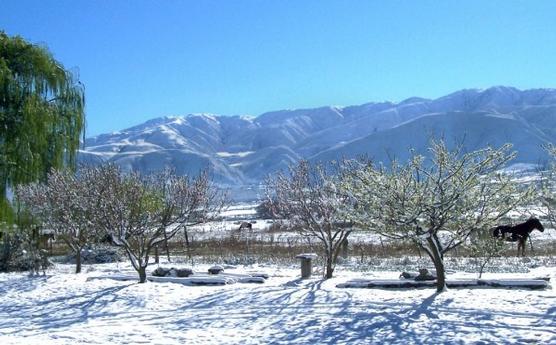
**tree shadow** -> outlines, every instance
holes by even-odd
[[[515,327],[516,332],[527,331],[535,320],[553,318],[552,314],[534,314],[516,311],[504,313],[473,308],[452,307],[453,298],[438,299],[441,294],[435,292],[420,300],[404,302],[393,299],[365,304],[353,299],[352,293],[347,289],[323,289],[324,280],[306,280],[296,279],[278,286],[263,286],[250,289],[242,293],[240,289],[219,290],[181,306],[164,314],[158,314],[155,319],[149,319],[149,323],[159,325],[178,334],[185,334],[189,331],[219,328],[246,332],[252,335],[248,330],[264,328],[260,339],[254,338],[249,340],[258,342],[310,344],[363,343],[457,343],[480,328],[486,343],[507,332],[507,324],[496,320],[500,317],[518,318],[531,323]],[[539,325],[541,332],[554,334],[551,323]],[[526,342],[528,338],[517,338]]]
[[[131,294],[121,295],[121,291],[132,284],[123,284],[68,296],[62,296],[45,300],[33,306],[13,304],[0,309],[0,335],[3,329],[16,329],[39,334],[94,320],[101,324],[125,323],[131,321],[164,330],[166,336],[186,341],[189,333],[199,334],[199,330],[232,330],[238,334],[237,343],[245,342],[242,333],[250,336],[247,342],[313,344],[358,343],[456,343],[480,332],[479,342],[491,342],[507,332],[509,327],[505,320],[518,319],[512,326],[511,340],[516,342],[527,341],[533,326],[536,333],[556,337],[555,322],[556,307],[542,308],[542,313],[528,313],[519,309],[491,310],[473,306],[454,306],[448,292],[440,294],[435,292],[423,298],[413,298],[401,291],[387,295],[388,299],[362,298],[366,293],[373,294],[373,290],[355,291],[348,289],[324,288],[326,280],[311,280],[295,279],[280,285],[248,285],[218,286],[199,297],[188,300],[177,300],[175,305],[166,309],[148,309],[143,306],[143,296]],[[195,287],[183,286],[184,295]]]
[[[43,300],[32,304],[15,301],[11,304],[3,305],[1,314],[17,314],[13,317],[0,317],[0,329],[4,329],[16,328],[22,330],[47,329],[53,329],[67,327],[77,323],[82,323],[86,322],[91,318],[105,317],[119,314],[114,312],[107,312],[103,310],[119,299],[118,292],[130,286],[130,284],[124,284],[95,291],[72,295],[65,295],[58,297]],[[121,299],[130,307],[139,307],[137,299]]]
[[[434,319],[438,319],[438,316],[431,311],[430,309],[436,298],[440,293],[439,292],[435,292],[430,296],[424,299],[422,302],[415,310],[410,316],[411,319],[418,319],[423,315],[424,315],[429,318]]]
[[[32,276],[28,275],[23,275],[20,277],[14,278],[4,281],[0,282],[0,294],[4,295],[13,292],[18,292],[16,293],[33,291],[40,286],[46,283],[51,276],[45,275],[36,275]]]

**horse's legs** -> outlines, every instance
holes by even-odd
[[[531,251],[533,254],[534,252],[534,250],[532,242],[531,237],[528,237],[530,245]]]
[[[525,257],[525,252],[526,240],[524,239],[520,239],[518,243],[518,252],[519,254],[519,249],[521,246],[521,256]]]

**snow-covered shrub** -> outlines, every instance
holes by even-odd
[[[40,250],[40,242],[41,236],[38,225],[30,214],[25,210],[19,209],[15,217],[16,224],[8,225],[4,224],[0,226],[0,271],[31,271],[31,273],[38,273],[53,265],[48,259],[46,250]]]
[[[49,259],[46,251],[38,248],[37,242],[27,233],[22,230],[4,237],[4,240],[0,246],[0,272],[21,271],[31,271],[32,274],[35,273],[43,272],[53,264]]]
[[[13,270],[21,270],[19,269],[14,269],[14,261],[16,257],[22,250],[22,240],[20,235],[9,226],[4,224],[0,224],[5,228],[0,229],[1,240],[0,245],[0,272],[5,272]]]
[[[227,257],[223,259],[223,262],[228,265],[251,265],[255,264],[258,260],[253,256],[249,255],[236,255],[238,256],[233,256]]]
[[[470,251],[471,257],[475,259],[475,262],[478,268],[478,277],[481,278],[485,267],[492,259],[494,257],[501,255],[505,248],[505,244],[503,239],[493,237],[491,233],[490,229],[479,229],[474,233],[472,233],[469,239],[469,244],[466,245]]]

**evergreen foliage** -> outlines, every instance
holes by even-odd
[[[45,179],[51,168],[59,168],[66,165],[74,168],[80,139],[84,129],[84,87],[72,73],[64,69],[63,65],[54,58],[47,48],[27,42],[19,36],[11,37],[0,30],[0,224],[13,222],[15,217],[7,195],[9,190],[16,185]]]

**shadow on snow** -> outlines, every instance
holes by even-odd
[[[254,288],[216,287],[214,292],[190,301],[177,301],[177,308],[158,310],[145,309],[143,297],[136,294],[120,294],[133,283],[97,289],[93,291],[47,299],[36,304],[26,304],[15,301],[10,304],[4,304],[0,310],[0,334],[5,334],[2,329],[18,329],[31,334],[43,334],[49,330],[63,328],[93,320],[109,323],[131,320],[163,328],[167,336],[181,337],[187,330],[220,329],[232,329],[238,333],[237,341],[241,343],[242,332],[251,337],[250,341],[258,341],[252,334],[256,328],[264,342],[305,344],[368,343],[451,343],[465,340],[467,335],[480,336],[476,341],[490,342],[507,333],[508,327],[517,332],[535,327],[542,334],[556,340],[556,307],[549,307],[545,313],[526,313],[515,310],[508,312],[493,311],[479,307],[465,308],[450,305],[454,302],[446,292],[440,299],[436,292],[425,298],[415,298],[414,302],[401,301],[391,298],[387,300],[367,302],[352,298],[352,292],[342,289],[327,290],[322,288],[324,281],[296,279],[279,286],[259,286]],[[41,281],[32,279],[22,288],[31,289]],[[511,325],[501,321],[501,317],[519,320]],[[13,288],[9,285],[2,285],[2,291]],[[185,299],[190,287],[183,287]],[[113,303],[118,303],[118,312],[114,311]],[[531,339],[514,339],[514,341],[531,341]]]

